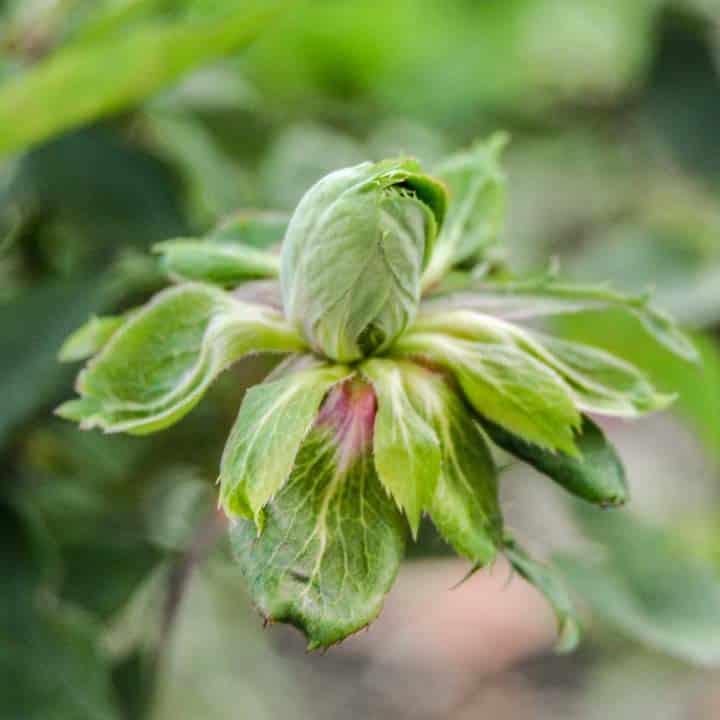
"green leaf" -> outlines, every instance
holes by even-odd
[[[125,316],[94,316],[86,323],[71,334],[65,341],[59,351],[58,358],[61,362],[69,363],[84,360],[96,354],[104,347],[112,336],[126,320]]]
[[[161,254],[163,267],[172,279],[177,280],[203,281],[226,287],[232,287],[250,279],[276,277],[279,273],[280,256],[271,253],[238,244],[223,244],[187,239],[175,239],[156,244],[152,250]]]
[[[372,359],[361,365],[361,372],[371,381],[377,397],[378,411],[375,421],[373,446],[375,464],[381,483],[407,516],[414,538],[416,538],[423,510],[430,508],[440,474],[441,454],[439,442],[435,432],[425,419],[415,410],[405,389],[400,365],[392,360]]]
[[[478,413],[532,443],[550,450],[561,450],[571,455],[577,454],[573,439],[574,429],[580,426],[581,418],[575,407],[570,390],[555,372],[528,354],[509,343],[491,342],[473,342],[441,334],[411,332],[400,338],[392,350],[396,355],[425,358],[450,370],[456,377],[469,401]]]
[[[510,537],[506,537],[504,553],[515,571],[540,591],[552,606],[556,616],[558,625],[558,640],[556,646],[557,651],[563,653],[570,652],[576,648],[580,638],[580,625],[571,600],[564,584],[559,574],[551,568],[535,561]]]
[[[198,402],[218,374],[245,354],[260,351],[294,352],[303,348],[302,341],[284,323],[280,315],[271,310],[240,302],[220,290],[197,284],[187,284],[163,291],[144,307],[134,312],[131,317],[78,377],[77,386],[81,398],[60,407],[57,412],[68,419],[79,420],[84,428],[99,427],[108,432],[124,431],[134,434],[143,434],[162,429],[178,421]]]
[[[440,441],[442,462],[440,475],[429,509],[432,520],[445,540],[460,554],[479,566],[492,562],[502,541],[502,516],[499,504],[497,474],[494,463],[483,434],[468,408],[439,374],[410,363],[402,363],[402,371],[410,396],[418,411],[431,425]]]
[[[589,537],[605,550],[604,557],[591,561],[564,553],[554,559],[567,581],[586,602],[598,617],[627,636],[655,649],[696,665],[714,667],[720,665],[720,581],[715,567],[690,556],[681,539],[663,529],[634,518],[626,512],[601,512],[591,507],[578,505],[574,508],[581,527]]]
[[[582,457],[573,457],[561,452],[552,453],[530,444],[499,426],[486,420],[481,421],[484,429],[493,442],[508,452],[531,465],[570,492],[585,500],[604,506],[617,506],[627,502],[629,494],[623,466],[613,446],[608,442],[600,428],[587,417],[583,415],[583,424],[576,438],[576,445]]]
[[[231,527],[231,539],[253,600],[268,619],[291,623],[307,634],[310,649],[330,646],[369,624],[381,610],[384,596],[394,581],[404,550],[404,534],[402,518],[380,483],[373,464],[371,451],[374,398],[372,391],[359,386],[354,389],[347,383],[334,389],[319,418],[300,450],[291,477],[265,510],[265,527],[259,538],[253,521],[241,520]]]
[[[342,366],[326,366],[291,374],[279,380],[264,383],[250,389],[246,395],[224,450],[220,473],[220,501],[228,515],[242,515],[253,518],[260,529],[262,528],[262,509],[282,487],[290,475],[300,446],[311,428],[323,399],[332,386],[347,376],[350,371]]]
[[[57,133],[129,107],[175,81],[179,76],[202,63],[221,57],[246,45],[265,27],[278,11],[278,3],[272,3],[267,7],[249,13],[247,8],[226,12],[211,19],[159,22],[118,34],[100,44],[84,43],[59,50],[24,74],[12,79],[0,88],[0,153],[6,153],[46,139]]]
[[[420,299],[420,277],[444,213],[445,194],[442,186],[421,172],[414,161],[391,160],[380,163],[365,163],[330,174],[311,187],[293,213],[283,246],[281,276],[285,315],[302,332],[314,349],[337,362],[352,362],[387,348],[414,318]]]
[[[550,277],[532,281],[489,284],[477,283],[467,292],[460,292],[428,301],[426,309],[461,308],[470,309],[510,321],[525,321],[539,318],[616,308],[632,314],[656,341],[677,355],[692,360],[697,360],[697,351],[687,336],[678,329],[671,317],[651,304],[649,295],[625,295],[602,285],[568,285]]]
[[[469,149],[452,156],[435,168],[435,174],[447,184],[450,190],[450,202],[446,219],[432,256],[431,261],[423,276],[423,287],[428,288],[441,280],[450,268],[469,260],[475,260],[490,246],[495,243],[502,226],[505,209],[505,177],[500,165],[500,156],[508,141],[507,135],[498,132],[486,141],[478,142]]]

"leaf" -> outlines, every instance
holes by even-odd
[[[185,239],[175,239],[156,244],[152,250],[162,255],[162,265],[171,278],[177,280],[202,281],[226,287],[238,285],[249,279],[276,277],[279,273],[280,259],[278,255],[238,244],[223,244]]]
[[[273,498],[290,476],[298,450],[313,424],[322,401],[332,386],[347,376],[349,370],[342,366],[322,366],[311,370],[291,374],[279,380],[264,383],[252,388],[247,392],[223,453],[220,475],[220,501],[229,516],[238,515],[252,518],[262,530],[262,509]]]
[[[163,291],[144,307],[134,312],[132,316],[78,376],[77,389],[81,397],[62,406],[57,411],[61,416],[80,422],[83,428],[99,427],[108,432],[124,431],[133,434],[144,434],[165,428],[182,418],[196,404],[213,381],[224,369],[249,352],[269,351],[292,352],[303,348],[301,341],[284,323],[279,315],[271,310],[239,302],[220,290],[197,284],[187,284]]]
[[[600,428],[584,415],[582,426],[576,437],[576,445],[582,457],[573,457],[561,452],[551,453],[527,442],[497,425],[482,419],[481,424],[492,441],[508,452],[531,465],[570,492],[583,499],[604,506],[617,506],[627,502],[629,494],[623,466],[613,446],[608,442]]]
[[[267,25],[282,5],[271,3],[268,7],[251,12],[245,8],[224,13],[211,19],[154,23],[107,38],[102,44],[84,43],[59,50],[27,72],[5,83],[0,89],[0,153],[6,153],[46,139],[57,133],[129,107],[171,83],[184,73],[200,64],[227,54],[246,45]]]
[[[479,566],[492,562],[502,541],[502,514],[499,506],[497,472],[482,432],[468,409],[439,374],[409,363],[403,363],[401,367],[410,396],[419,412],[433,427],[440,442],[442,460],[441,471],[429,510],[432,520],[445,540],[460,554]]]
[[[393,349],[395,355],[426,358],[445,367],[454,374],[469,401],[478,413],[530,442],[550,450],[561,450],[572,455],[577,454],[573,439],[573,430],[579,426],[580,420],[569,389],[555,372],[521,350],[508,343],[490,342],[472,342],[440,334],[411,332],[400,338]]]
[[[422,512],[430,507],[437,485],[440,472],[441,454],[438,438],[430,425],[415,410],[405,390],[400,366],[391,360],[372,359],[362,364],[361,371],[373,385],[377,397],[378,411],[375,421],[373,446],[375,466],[381,483],[407,516],[414,539],[417,537]]]
[[[586,602],[598,617],[627,636],[655,649],[696,665],[717,667],[720,663],[720,581],[715,567],[690,556],[681,539],[666,531],[635,518],[626,512],[603,513],[588,506],[574,508],[582,530],[605,550],[605,557],[591,561],[567,554],[556,557],[555,561],[567,581]]]
[[[230,529],[233,546],[255,603],[268,619],[291,623],[303,631],[309,640],[309,648],[328,647],[369,624],[380,611],[384,597],[394,581],[404,551],[404,535],[402,518],[380,483],[373,464],[371,451],[374,402],[372,391],[362,385],[345,385],[335,388],[326,402],[320,417],[301,448],[290,479],[265,510],[265,527],[259,538],[251,521],[239,521]]]
[[[603,285],[568,285],[550,278],[544,278],[535,281],[488,284],[476,283],[469,292],[461,292],[431,299],[426,304],[426,309],[455,308],[471,309],[509,321],[521,321],[553,316],[616,308],[632,314],[656,341],[674,353],[689,360],[697,360],[697,351],[689,339],[676,326],[671,317],[651,304],[647,294],[633,296],[619,293]]]
[[[123,316],[99,316],[93,315],[90,320],[75,331],[66,339],[59,351],[58,358],[61,362],[69,363],[86,359],[93,356],[103,348],[112,336],[127,319]]]
[[[504,553],[515,571],[540,591],[552,606],[556,616],[558,625],[558,640],[555,647],[558,652],[565,653],[573,651],[577,646],[580,639],[580,625],[570,598],[559,574],[551,568],[535,561],[510,537],[506,537]]]
[[[500,156],[508,141],[507,135],[499,133],[482,142],[478,142],[469,149],[448,158],[435,169],[434,173],[449,186],[451,198],[445,223],[436,244],[431,261],[423,276],[423,287],[428,288],[443,278],[451,267],[469,260],[477,260],[483,251],[495,242],[501,229],[505,210],[505,177],[500,165]]]

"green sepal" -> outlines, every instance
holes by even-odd
[[[441,374],[410,363],[400,363],[409,394],[417,410],[434,429],[441,448],[441,472],[428,511],[440,534],[456,551],[477,566],[485,566],[493,561],[502,542],[503,521],[499,503],[497,471],[483,434],[469,409]]]
[[[578,645],[581,633],[580,623],[566,587],[559,573],[551,567],[537,562],[530,557],[509,535],[505,539],[504,553],[514,570],[522,577],[544,595],[552,607],[556,616],[558,627],[558,637],[555,648],[558,653],[565,653],[572,652]]]
[[[290,475],[299,449],[314,421],[321,403],[329,389],[352,371],[343,366],[321,366],[321,367],[290,374],[278,380],[263,383],[248,390],[224,450],[220,474],[220,502],[228,515],[251,517],[261,532],[263,521],[262,510],[281,488]]]
[[[392,350],[395,355],[424,358],[449,370],[456,378],[469,402],[477,412],[530,442],[550,450],[560,450],[572,455],[578,455],[574,442],[574,432],[582,422],[569,388],[554,371],[511,342],[474,342],[437,333],[410,332],[401,337]]]
[[[331,425],[317,424],[301,447],[290,479],[266,507],[264,529],[259,538],[253,521],[237,520],[231,526],[231,541],[254,602],[267,620],[291,623],[307,636],[309,649],[330,646],[368,625],[380,612],[384,597],[394,582],[404,551],[404,530],[402,517],[380,483],[372,462],[370,429],[351,421],[347,437],[362,443],[361,453],[351,453]]]
[[[201,284],[186,284],[163,291],[142,308],[136,310],[79,375],[75,386],[84,402],[61,406],[58,412],[79,421],[83,429],[98,427],[108,432],[124,431],[133,434],[144,434],[162,429],[176,422],[193,408],[219,373],[248,352],[293,352],[305,347],[298,335],[285,324],[279,313],[235,300],[225,292]]]
[[[437,486],[441,463],[441,452],[437,435],[431,426],[414,408],[406,392],[400,365],[392,360],[375,358],[361,364],[361,371],[373,385],[377,399],[378,411],[375,420],[373,447],[375,464],[380,481],[407,517],[414,538],[416,539],[423,511],[429,508]]]
[[[92,316],[86,323],[76,330],[65,340],[58,353],[59,362],[68,363],[84,360],[98,353],[127,319],[127,316]]]
[[[481,419],[481,424],[492,441],[501,448],[531,465],[571,493],[589,502],[606,507],[613,507],[625,504],[629,498],[629,492],[622,462],[600,428],[588,416],[583,416],[583,423],[575,441],[582,457],[573,457],[561,452],[551,453],[527,442],[494,423]]]

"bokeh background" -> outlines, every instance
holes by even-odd
[[[477,718],[712,720],[720,717],[720,505],[720,6],[717,0],[302,0],[285,3],[221,0],[3,0],[0,7],[0,712],[2,720],[193,720],[328,718]],[[425,527],[377,625],[324,655],[307,655],[298,633],[278,626],[263,630],[226,547],[214,484],[223,443],[246,387],[270,369],[261,360],[245,361],[226,374],[202,404],[176,428],[143,440],[81,432],[53,417],[52,409],[71,394],[73,370],[55,362],[62,339],[92,314],[112,312],[142,301],[166,282],[147,249],[170,236],[201,234],[239,207],[291,210],[305,189],[327,171],[363,160],[410,152],[429,164],[497,129],[507,130],[508,216],[502,239],[507,260],[516,272],[542,272],[554,257],[570,279],[612,282],[624,291],[654,290],[658,304],[672,312],[693,335],[703,360],[694,367],[651,345],[633,322],[610,312],[567,319],[554,330],[615,351],[647,371],[661,388],[679,393],[673,410],[633,424],[618,422],[605,426],[626,462],[634,498],[628,511],[605,513],[572,504],[561,490],[514,465],[503,473],[504,506],[515,535],[560,568],[582,609],[587,638],[574,656],[553,655],[553,618],[540,596],[500,563],[452,590],[468,569]]]

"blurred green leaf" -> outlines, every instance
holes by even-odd
[[[97,118],[129,107],[172,82],[185,72],[200,64],[217,58],[243,47],[268,25],[282,4],[270,3],[261,10],[250,12],[245,8],[226,13],[213,19],[154,24],[117,35],[101,44],[70,46],[59,50],[23,75],[13,79],[0,88],[0,155],[44,140],[54,134]]]
[[[78,278],[72,281],[50,283],[40,285],[9,304],[0,307],[0,322],[3,352],[0,356],[0,395],[3,399],[3,410],[0,414],[0,445],[5,441],[10,431],[41,405],[53,401],[62,385],[69,383],[70,370],[57,364],[56,355],[63,341],[74,327],[83,323],[92,312],[106,303],[108,295],[107,278],[89,278],[84,282]]]
[[[588,537],[599,544],[606,553],[601,559],[594,562],[564,554],[554,559],[569,583],[585,600],[598,617],[632,638],[657,650],[701,666],[717,666],[720,662],[720,579],[715,568],[692,557],[685,549],[681,540],[667,531],[641,521],[622,511],[602,512],[587,506],[576,506],[576,516]]]
[[[3,690],[0,694],[0,717],[33,720],[59,720],[100,718],[114,720],[120,717],[112,702],[109,668],[99,646],[97,628],[88,618],[65,606],[59,607],[42,589],[42,562],[20,514],[3,502],[0,506],[2,570],[0,582],[0,673],[3,678]]]

